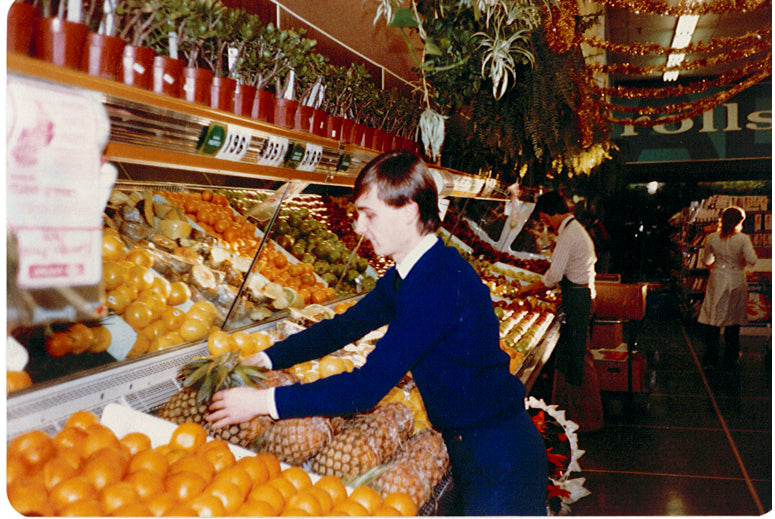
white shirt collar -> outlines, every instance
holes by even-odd
[[[419,243],[415,247],[404,259],[401,263],[396,265],[396,269],[403,280],[405,279],[417,261],[430,249],[435,245],[439,238],[435,234],[431,233],[423,237]]]
[[[562,221],[558,229],[557,235],[558,234],[559,235],[575,217],[573,215],[569,215]]]

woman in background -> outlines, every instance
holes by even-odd
[[[718,230],[707,237],[705,244],[704,263],[711,269],[698,321],[706,326],[706,347],[703,359],[703,367],[718,367],[720,327],[724,327],[725,345],[723,367],[728,370],[736,364],[740,356],[740,326],[747,323],[747,287],[745,267],[756,264],[757,258],[749,236],[741,232],[745,214],[743,208],[732,206],[723,211],[719,220]]]

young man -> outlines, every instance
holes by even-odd
[[[578,424],[580,431],[589,432],[603,427],[602,407],[597,376],[591,356],[587,352],[587,342],[594,289],[596,256],[593,242],[581,223],[576,220],[561,195],[554,190],[541,195],[536,201],[534,212],[544,224],[550,227],[558,236],[550,267],[540,280],[521,289],[517,294],[524,295],[560,285],[562,295],[562,308],[566,318],[560,332],[560,338],[553,353],[555,373],[552,401],[567,412],[568,418]]]
[[[358,213],[355,230],[369,240],[378,254],[389,256],[396,262],[377,282],[375,288],[346,312],[297,333],[247,361],[269,368],[283,368],[328,354],[388,323],[387,330],[361,368],[314,382],[271,389],[236,388],[215,393],[208,420],[216,427],[242,422],[264,413],[279,418],[339,415],[369,410],[411,370],[432,425],[442,433],[449,452],[455,488],[460,491],[465,515],[546,515],[547,462],[543,440],[524,409],[525,386],[508,372],[509,357],[499,349],[498,325],[488,290],[471,266],[451,247],[447,247],[433,234],[440,224],[436,186],[425,164],[416,155],[402,150],[385,153],[367,164],[356,179],[353,196]]]

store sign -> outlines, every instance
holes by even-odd
[[[620,149],[619,155],[626,163],[670,162],[704,160],[766,158],[772,157],[772,83],[760,83],[749,88],[720,105],[696,117],[671,124],[662,124],[653,126],[613,125],[613,139]],[[674,102],[696,99],[700,96],[689,96]],[[640,104],[646,104],[649,100],[643,99]]]

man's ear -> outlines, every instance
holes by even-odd
[[[400,208],[404,215],[406,219],[407,223],[416,223],[419,219],[419,207],[415,201],[411,201]]]

